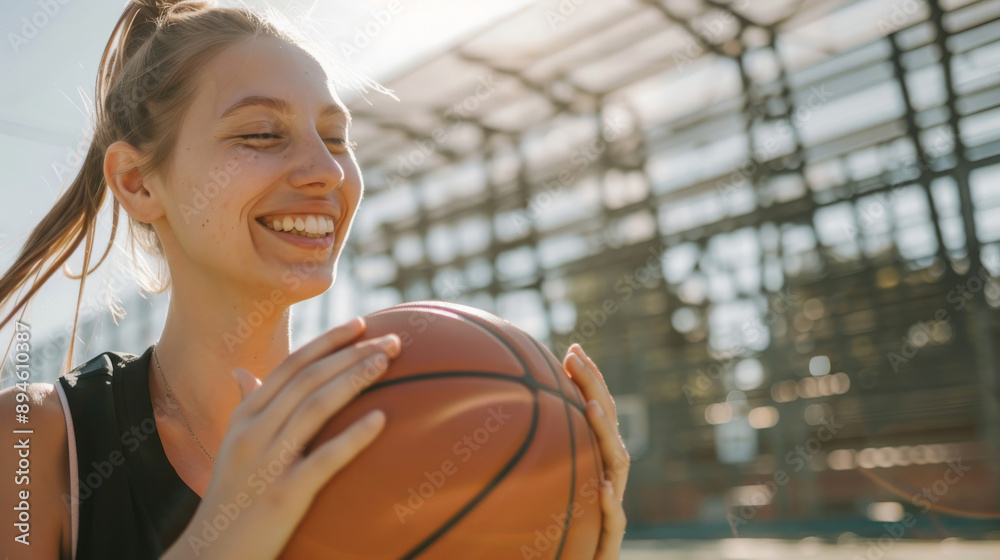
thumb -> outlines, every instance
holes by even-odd
[[[241,368],[236,368],[231,373],[236,380],[241,393],[241,401],[243,400],[254,391],[262,384],[261,380],[245,369]]]

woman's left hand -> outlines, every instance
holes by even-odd
[[[595,560],[619,560],[621,546],[626,526],[626,519],[622,502],[631,460],[619,432],[615,403],[597,366],[584,352],[577,343],[570,347],[564,360],[565,368],[582,393],[587,402],[586,413],[591,426],[597,438],[605,469],[604,476],[600,490],[603,516],[602,530]]]

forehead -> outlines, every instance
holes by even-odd
[[[212,123],[235,115],[249,107],[262,107],[286,114],[304,113],[311,115],[334,116],[337,112],[349,119],[347,111],[328,79],[325,71],[318,61],[302,49],[283,40],[271,37],[258,37],[240,43],[222,51],[199,70],[197,92],[191,108],[199,119],[206,119]]]

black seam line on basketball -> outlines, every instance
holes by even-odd
[[[594,462],[595,470],[600,478],[604,476],[604,470],[602,464],[603,460],[599,458],[599,454],[598,452],[599,446],[594,435],[592,430],[588,430],[588,437],[591,444],[591,454]]]
[[[594,434],[592,430],[588,430],[588,437],[591,444],[591,453],[594,463],[595,469],[599,477],[604,477],[603,459],[601,459],[598,451],[599,447]]]
[[[460,510],[433,533],[399,560],[412,560],[422,553],[469,513],[472,509],[498,486],[521,460],[533,442],[538,425],[540,407],[537,393],[533,393],[534,399],[531,425],[521,446],[514,455],[494,477],[486,487],[482,490]]]
[[[520,363],[525,373],[525,377],[530,383],[513,376],[505,375],[508,381],[512,377],[526,386],[534,390],[541,389],[558,397],[571,405],[586,416],[585,408],[576,402],[568,395],[561,391],[562,386],[557,375],[556,380],[560,388],[559,392],[543,384],[535,378],[518,351],[504,338],[500,336],[488,325],[484,325],[481,318],[475,315],[467,316],[465,311],[450,308],[443,306],[439,307],[415,302],[411,304],[402,304],[403,308],[411,310],[430,310],[448,313],[476,326],[504,344]],[[542,348],[534,337],[523,333],[528,340],[535,344],[538,349]],[[372,316],[385,313],[389,310],[373,313]],[[542,355],[546,362],[548,361],[543,349]],[[389,383],[402,380],[391,380],[383,383]]]
[[[544,391],[562,400],[585,415],[585,408],[578,403],[570,396],[556,389],[543,385],[533,385],[521,377],[496,372],[467,370],[450,372],[429,372],[410,375],[406,377],[377,382],[361,391],[358,396],[364,395],[383,388],[412,382],[451,378],[484,378],[515,383],[523,386],[532,391]]]
[[[572,418],[567,400],[563,399],[564,406],[569,434],[571,465],[571,474],[565,524],[555,556],[555,560],[561,560],[565,544],[572,523],[572,517],[571,513],[573,508],[576,484],[576,461],[575,438]],[[531,342],[538,348],[555,379],[561,393],[563,388],[561,377],[563,373],[557,373],[549,359],[537,340],[530,338]],[[562,369],[561,363],[559,368]]]
[[[478,317],[470,317],[458,310],[448,311],[466,322],[471,323],[501,342],[521,365],[524,375],[514,379],[532,390],[533,400],[533,414],[531,428],[520,449],[504,468],[485,489],[450,520],[429,537],[407,556],[401,560],[410,560],[432,544],[452,526],[460,521],[472,508],[495,488],[520,460],[532,442],[537,428],[539,408],[538,390],[542,385],[534,376],[525,360],[512,344],[493,329],[481,322]],[[442,375],[438,374],[437,377],[449,377],[449,375]],[[490,372],[490,377],[495,376],[496,372]],[[427,305],[425,308],[434,308]]]
[[[519,450],[507,465],[481,493],[433,534],[401,560],[411,560],[432,544],[452,526],[460,520],[484,497],[493,489],[520,460],[533,440],[537,428],[539,409],[538,388],[542,386],[532,373],[525,360],[512,344],[491,329],[481,323],[478,317],[468,317],[465,313],[458,310],[449,310],[449,312],[466,322],[475,325],[501,342],[514,356],[521,365],[524,373],[523,378],[514,378],[531,389],[534,399],[532,423],[529,433]],[[435,309],[431,306],[414,306],[408,309]],[[383,382],[383,386],[397,380],[391,380],[387,382]],[[438,375],[434,377],[449,377],[449,375]],[[491,372],[490,378],[497,374]],[[561,399],[566,396],[559,393]],[[525,379],[530,380],[530,384]]]

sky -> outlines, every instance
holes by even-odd
[[[0,5],[0,28],[5,39],[0,51],[0,164],[5,173],[0,189],[0,267],[6,271],[29,233],[51,207],[67,180],[75,176],[74,162],[85,153],[89,139],[85,137],[100,56],[125,4],[122,0],[52,0],[47,13],[42,2],[5,2]],[[420,0],[313,0],[309,2],[286,0],[246,1],[247,5],[271,7],[295,22],[305,18],[316,35],[323,38],[328,47],[341,51],[334,56],[350,55],[350,62],[383,84],[415,64],[432,56],[486,25],[529,3],[524,0]],[[37,337],[71,319],[79,283],[54,277],[32,305],[31,320]],[[79,271],[80,255],[71,260],[73,272]],[[104,241],[110,229],[109,217],[103,227]],[[8,340],[9,328],[0,332],[0,339]],[[101,287],[100,274],[89,285]],[[235,5],[235,1],[222,0],[221,5]],[[350,93],[340,92],[347,101]]]

